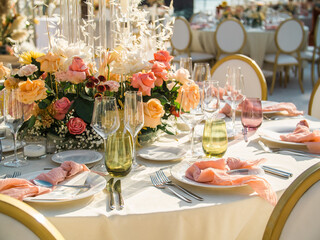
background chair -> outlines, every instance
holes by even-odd
[[[241,52],[245,45],[246,41],[246,32],[244,28],[242,23],[238,20],[233,18],[231,19],[226,19],[221,22],[217,27],[216,31],[215,32],[215,44],[217,47],[217,55],[216,59],[217,61],[226,56],[238,53],[242,53]]]
[[[273,92],[278,68],[284,68],[285,74],[285,86],[289,79],[289,68],[293,66],[298,66],[298,76],[300,88],[302,93],[304,92],[302,81],[301,66],[300,49],[303,42],[304,32],[301,22],[295,19],[291,18],[281,22],[276,31],[275,36],[275,40],[277,51],[275,54],[266,54],[264,60],[265,62],[273,64],[273,74],[271,86],[270,91],[270,95]],[[292,55],[295,54],[295,56]]]
[[[224,58],[215,63],[211,70],[212,79],[220,81],[219,82],[220,87],[223,87],[225,85],[227,70],[228,66],[233,67],[241,67],[241,73],[243,74],[245,83],[244,90],[244,94],[248,97],[256,97],[262,100],[267,100],[267,86],[265,78],[260,68],[255,61],[245,55],[237,54],[235,55],[231,55]]]
[[[320,17],[318,16],[316,23],[316,25],[314,31],[314,36],[313,34],[314,40],[314,46],[309,46],[307,50],[300,53],[301,54],[301,58],[302,62],[304,60],[310,62],[311,62],[311,74],[312,86],[314,86],[314,67],[316,62],[317,64],[318,77],[320,72],[319,66],[320,56],[319,54],[320,50]],[[302,70],[302,78],[303,76],[303,68]]]
[[[0,194],[0,239],[12,240],[19,239],[34,239],[57,240],[63,240],[64,238],[52,224],[41,214],[33,208],[23,202],[13,198],[6,195]]]
[[[193,62],[208,62],[213,61],[214,57],[214,55],[206,53],[191,52],[190,49],[191,44],[192,40],[192,35],[190,26],[188,21],[183,17],[177,17],[175,20],[173,28],[173,34],[171,38],[172,54],[174,57],[173,62],[180,62],[180,58],[183,57],[191,57]],[[174,53],[177,52],[177,54]]]
[[[320,84],[320,77],[313,89],[310,98],[308,108],[308,114],[312,116],[320,119]]]
[[[310,240],[315,239],[319,239],[320,233],[319,223],[320,219],[320,210],[319,206],[320,198],[320,163],[317,163],[306,170],[296,179],[293,182],[282,195],[274,209],[269,219],[264,233],[263,240],[267,240],[288,239],[292,240],[301,239],[306,239]]]

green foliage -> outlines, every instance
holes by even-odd
[[[90,101],[81,97],[79,97],[74,100],[73,106],[76,114],[81,118],[87,123],[90,124],[91,122],[93,110],[94,102],[92,101]]]

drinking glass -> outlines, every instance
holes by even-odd
[[[4,160],[2,145],[2,141],[1,140],[5,138],[6,136],[6,128],[4,123],[3,104],[4,104],[2,99],[0,102],[0,107],[1,105],[0,109],[0,163],[3,159]]]
[[[262,123],[263,117],[261,101],[259,98],[246,98],[242,104],[241,121],[244,128],[243,131],[244,138],[246,142],[248,141],[247,136],[247,131],[251,129],[254,130],[258,128]]]
[[[4,95],[4,106],[3,111],[4,121],[5,125],[9,128],[13,136],[14,150],[14,156],[13,160],[6,161],[2,164],[5,166],[12,167],[19,167],[27,165],[27,161],[23,158],[18,158],[17,151],[17,137],[18,131],[22,125],[24,121],[24,116],[23,103],[19,101],[19,93],[20,93],[19,89],[15,89],[11,90],[5,90]]]
[[[245,97],[243,93],[244,91],[244,79],[242,74],[241,73],[241,68],[230,68],[229,66],[228,70],[228,74],[226,76],[226,82],[225,87],[224,89],[226,94],[224,94],[223,98],[227,104],[228,103],[231,107],[232,113],[232,126],[233,134],[235,137],[236,133],[235,116],[238,105],[243,101]]]
[[[191,77],[192,73],[192,58],[190,57],[183,57],[181,58],[180,59],[180,68],[183,68],[188,70]]]
[[[190,151],[186,154],[190,157],[194,157],[196,154],[194,150],[194,140],[195,126],[199,123],[204,119],[203,102],[203,90],[200,88],[196,93],[191,90],[188,88],[182,90],[181,95],[181,99],[179,113],[180,118],[189,126],[191,133],[191,144]],[[189,99],[193,99],[192,103]],[[195,84],[193,83],[188,83],[191,84]]]
[[[91,126],[104,140],[104,144],[105,152],[107,149],[107,142],[108,136],[114,133],[119,129],[120,123],[118,110],[116,100],[116,98],[112,97],[103,96],[95,98],[92,120],[91,122]],[[103,170],[103,165],[101,165],[99,170]]]
[[[203,106],[205,116],[207,119],[210,118],[214,118],[218,115],[220,108],[219,88],[219,82],[215,80],[208,80],[204,82],[203,87],[204,97],[203,102],[204,108]]]
[[[228,146],[228,139],[225,121],[222,119],[207,119],[205,123],[202,141],[202,145],[204,153],[209,157],[222,157],[226,151]]]
[[[132,137],[133,141],[133,163],[132,161],[133,170],[136,170],[142,166],[136,162],[136,138],[139,132],[142,128],[144,124],[144,118],[143,101],[142,92],[131,91],[127,91],[126,93],[125,91],[125,97],[124,118],[124,123],[125,127],[129,132]]]
[[[204,81],[209,80],[211,77],[210,71],[210,67],[209,63],[195,63],[192,76],[192,80],[201,87],[202,87]]]

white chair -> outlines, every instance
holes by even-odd
[[[276,31],[275,36],[275,43],[277,47],[277,52],[273,54],[266,54],[264,60],[265,62],[273,64],[273,73],[272,82],[270,90],[270,95],[273,92],[276,78],[277,71],[279,67],[284,68],[285,74],[285,86],[289,79],[289,68],[293,66],[298,66],[298,76],[300,88],[302,93],[304,92],[302,81],[301,66],[300,49],[303,42],[304,35],[304,31],[301,22],[295,19],[291,18],[281,22]]]
[[[263,240],[268,240],[287,239],[294,240],[309,239],[307,240],[319,239],[320,233],[319,223],[320,221],[320,209],[319,205],[320,199],[320,163],[316,163],[305,171],[293,181],[293,182],[282,195],[274,209],[269,219],[264,233]]]
[[[33,239],[58,240],[63,240],[64,238],[56,228],[40,213],[33,208],[23,202],[13,198],[6,195],[0,194],[0,239],[13,240],[18,239],[22,239],[26,240]]]
[[[238,20],[233,18],[231,19],[226,19],[221,22],[217,27],[215,33],[215,44],[217,47],[217,55],[216,59],[217,61],[226,56],[238,53],[241,53],[242,50],[245,45],[246,41],[246,32],[244,28],[242,23]]]
[[[312,86],[314,86],[314,71],[315,63],[317,63],[317,65],[318,77],[320,74],[320,68],[319,64],[320,58],[319,51],[320,53],[320,18],[318,15],[317,19],[314,32],[314,42],[315,46],[309,46],[307,50],[300,53],[301,54],[301,58],[302,62],[304,60],[310,62],[311,62],[311,74]],[[302,70],[302,78],[303,76],[303,68]]]
[[[227,70],[228,67],[241,67],[241,73],[243,74],[245,83],[244,84],[244,92],[245,96],[250,97],[254,97],[259,98],[262,100],[267,100],[267,86],[265,78],[260,68],[255,61],[248,57],[240,54],[231,55],[221,59],[211,68],[212,79],[220,81],[219,82],[220,87],[223,87],[225,85]]]
[[[318,81],[316,84],[313,88],[310,98],[308,108],[308,114],[312,116],[320,119],[320,77]]]
[[[192,40],[192,36],[191,29],[189,23],[185,18],[181,17],[177,17],[175,20],[173,28],[173,34],[171,38],[172,54],[174,57],[173,62],[180,62],[181,57],[191,57],[193,62],[208,62],[213,61],[214,57],[214,55],[206,53],[192,52],[191,53],[190,48]],[[177,52],[177,54],[174,53]]]

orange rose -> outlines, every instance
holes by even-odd
[[[193,82],[189,83],[191,84],[185,84],[181,87],[179,88],[178,95],[176,101],[180,104],[184,111],[190,111],[190,108],[195,108],[198,104],[200,100],[200,95],[199,86]],[[181,103],[182,92],[183,90],[184,97],[184,101]]]
[[[147,103],[144,103],[144,125],[145,127],[156,128],[158,124],[159,126],[161,123],[161,118],[164,114],[165,112],[161,103],[158,99],[152,98],[154,99],[150,99]]]
[[[19,79],[11,77],[9,77],[9,78],[5,80],[4,85],[6,89],[10,90],[18,87],[18,83],[21,81]]]
[[[0,62],[0,79],[2,79],[8,77],[10,74],[10,69],[4,66],[2,62]]]
[[[19,101],[20,101],[26,104],[30,104],[34,102],[35,101],[45,99],[47,96],[46,91],[45,82],[41,80],[34,80],[32,81],[28,79],[27,81],[20,82],[19,85],[20,92],[19,95]]]
[[[38,62],[40,62],[40,70],[46,72],[52,73],[57,71],[60,63],[60,58],[59,56],[52,53],[53,52],[48,52],[46,55],[39,57],[35,60]]]

